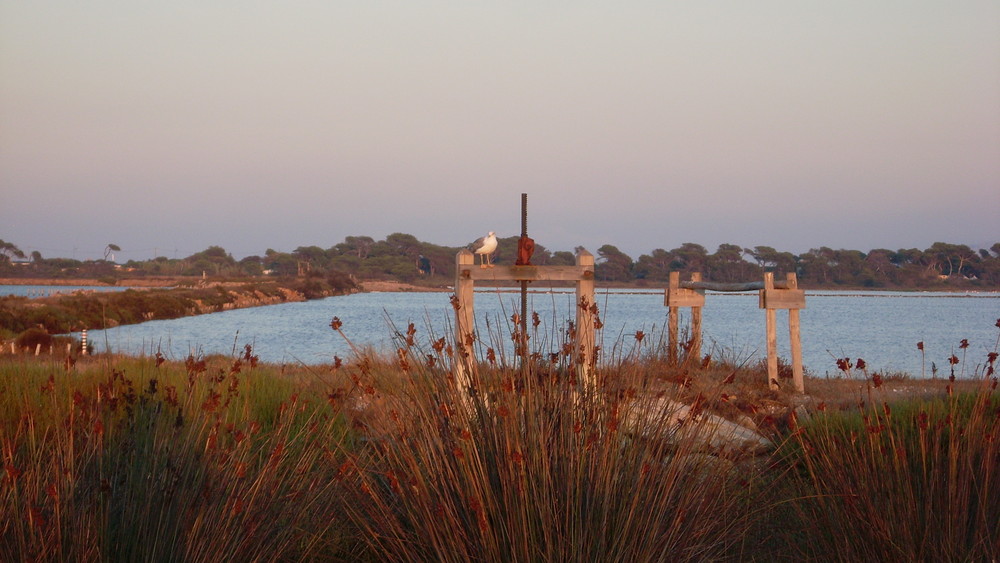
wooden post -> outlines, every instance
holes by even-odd
[[[766,320],[766,338],[768,383],[770,389],[775,390],[780,388],[778,377],[776,323],[776,309],[766,306],[766,300],[767,292],[774,291],[773,272],[765,272],[764,277],[764,288],[760,294],[760,301],[761,307],[765,308]]]
[[[471,385],[471,371],[474,361],[475,322],[474,311],[474,282],[470,275],[470,271],[474,264],[474,256],[469,250],[463,249],[456,256],[456,269],[455,298],[453,305],[456,309],[454,364],[456,384],[463,390],[468,390]]]
[[[593,366],[596,361],[596,335],[594,317],[593,313],[596,307],[594,277],[585,275],[576,281],[576,301],[577,305],[576,320],[576,338],[575,347],[578,363],[578,371],[587,389],[596,389],[596,383],[593,379],[594,373]],[[594,269],[595,261],[593,255],[585,249],[580,249],[576,256],[576,265],[589,270]]]
[[[669,272],[669,284],[667,296],[668,314],[668,364],[676,364],[678,357],[677,353],[679,325],[679,307],[675,304],[671,303],[671,296],[680,289],[679,282],[679,272]]]
[[[781,284],[783,288],[776,288],[772,273],[765,273],[764,289],[760,290],[760,307],[766,310],[768,360],[767,358],[769,387],[776,390],[780,387],[777,370],[776,327],[776,309],[785,309],[789,310],[789,327],[791,346],[793,377],[793,384],[796,391],[800,393],[804,392],[804,382],[801,353],[799,310],[805,307],[805,293],[797,288],[797,279],[794,273],[787,274],[785,283]]]
[[[789,322],[790,346],[793,374],[793,383],[797,393],[804,393],[804,376],[802,362],[802,354],[800,332],[800,316],[798,308],[789,308]],[[788,288],[792,290],[797,290],[797,276],[795,272],[786,273]]]
[[[697,363],[693,365],[700,365],[701,351],[702,323],[702,305],[692,305],[691,310],[691,344],[688,357],[693,359]],[[691,282],[700,282],[702,278],[701,272],[695,272],[691,274]]]
[[[691,273],[692,281],[681,283],[679,279],[679,272],[669,272],[669,285],[665,297],[665,305],[669,308],[668,321],[668,362],[674,364],[678,361],[679,326],[679,308],[684,307],[690,307],[692,311],[691,326],[691,346],[689,350],[689,357],[700,358],[701,344],[702,309],[704,305],[704,288],[698,288],[684,287],[684,285],[701,285],[701,273]]]

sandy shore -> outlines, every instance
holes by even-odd
[[[420,286],[393,281],[373,280],[359,282],[359,286],[366,292],[440,292],[451,291],[447,288],[436,288]]]

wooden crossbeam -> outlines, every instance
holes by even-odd
[[[467,279],[475,281],[558,281],[575,282],[594,278],[594,266],[581,265],[575,266],[528,266],[496,265],[485,269],[477,266],[463,268],[458,271],[458,276],[463,279]]]

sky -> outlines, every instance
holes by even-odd
[[[549,250],[596,249],[610,243],[632,257],[694,241],[712,252],[723,242],[803,253],[812,248],[926,248],[938,241],[984,248],[1000,240],[1000,7],[996,0],[680,1],[305,1],[0,0],[0,238],[44,257],[102,258],[107,244],[119,245],[116,261],[182,257],[219,245],[237,258],[313,245],[328,249],[350,236],[381,238],[400,231],[439,245],[461,246],[485,234],[520,235],[521,193],[528,193],[528,232]]]

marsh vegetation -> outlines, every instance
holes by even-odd
[[[668,364],[664,350],[621,345],[622,353],[596,366],[596,387],[584,387],[572,353],[530,354],[526,362],[491,354],[498,342],[477,342],[483,360],[475,365],[472,390],[455,388],[449,340],[419,333],[412,325],[400,331],[392,354],[356,348],[354,356],[321,366],[290,367],[261,364],[249,344],[228,356],[190,357],[182,363],[151,357],[98,356],[58,359],[5,356],[0,363],[0,559],[49,561],[142,560],[210,561],[222,554],[233,560],[407,561],[662,560],[989,560],[1000,555],[995,523],[1000,519],[1000,417],[994,350],[967,379],[914,382],[904,377],[884,378],[852,362],[840,377],[807,380],[808,398],[767,390],[760,368],[724,357],[684,358]],[[709,413],[751,426],[775,445],[764,455],[709,450],[683,430]],[[694,411],[681,425],[657,406],[668,398]],[[331,325],[348,338],[350,326]]]

